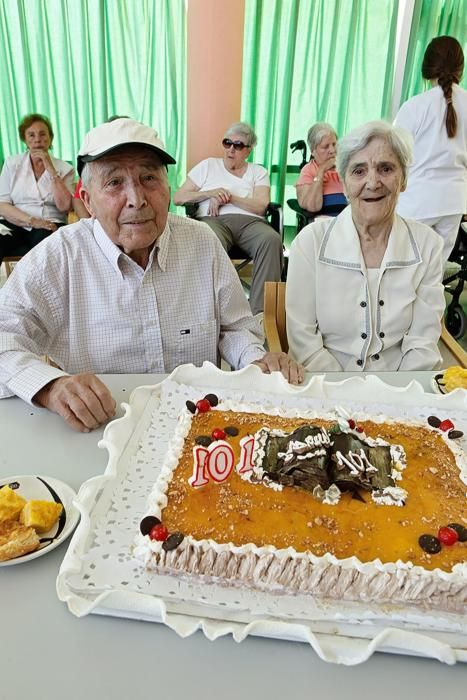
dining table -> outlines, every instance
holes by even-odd
[[[365,662],[354,667],[324,662],[307,643],[249,636],[238,644],[229,634],[210,641],[199,631],[184,639],[163,624],[94,614],[76,618],[56,595],[56,579],[69,540],[36,559],[0,568],[0,700],[152,700],[204,700],[281,699],[291,700],[347,698],[384,700],[406,698],[467,700],[467,664],[448,665],[435,659],[391,653],[375,653]],[[0,478],[33,474],[49,476],[64,482],[77,492],[84,481],[105,471],[108,457],[107,451],[98,447],[104,428],[87,433],[75,432],[57,415],[13,397],[0,400]],[[163,375],[99,375],[118,403],[117,417],[123,415],[122,403],[128,402],[132,391],[139,386],[156,384],[163,380]],[[433,372],[387,373],[377,375],[386,383],[402,387],[416,379],[428,393],[432,391]],[[327,373],[326,381],[342,381],[354,373]]]

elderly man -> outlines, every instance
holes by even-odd
[[[81,196],[91,216],[52,235],[22,259],[0,293],[0,397],[15,395],[59,413],[71,427],[86,433],[115,415],[115,403],[108,389],[93,373],[166,373],[183,363],[218,362],[220,355],[236,369],[255,362],[266,373],[280,370],[292,384],[303,381],[303,369],[284,354],[264,353],[262,333],[251,313],[237,276],[223,248],[206,224],[168,214],[170,197],[166,165],[174,162],[154,130],[126,117],[95,128],[87,134],[78,157],[78,169],[83,184]],[[44,362],[41,355],[49,355],[63,370]]]

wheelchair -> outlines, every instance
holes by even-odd
[[[446,292],[452,296],[452,298],[446,309],[445,318],[445,325],[450,334],[457,340],[463,337],[466,329],[467,321],[466,316],[460,301],[460,297],[464,288],[464,284],[467,279],[467,217],[464,218],[460,225],[459,230],[454,247],[449,256],[448,260],[460,265],[460,269],[443,279],[443,283]]]

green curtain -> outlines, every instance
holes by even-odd
[[[298,139],[306,139],[308,128],[317,121],[329,121],[341,135],[361,123],[373,119],[390,117],[394,59],[398,6],[398,0],[246,0],[242,100],[242,118],[254,126],[258,134],[258,142],[253,159],[267,167],[271,175],[272,198],[281,202],[287,177],[286,163],[298,164],[300,158],[291,155],[289,144]],[[293,172],[292,181],[298,176]]]
[[[467,57],[467,0],[415,0],[414,10],[412,19],[409,43],[401,97],[401,104],[411,97],[423,91],[428,85],[421,76],[421,68],[425,50],[430,41],[437,36],[447,35],[455,37],[463,47],[464,53]],[[461,84],[467,89],[467,71],[464,71],[464,76]]]
[[[152,126],[159,132],[169,151],[177,159],[177,166],[169,169],[173,188],[184,179],[186,146],[185,127],[186,102],[186,17],[184,0],[0,0],[0,66],[0,160],[25,149],[17,134],[17,125],[23,115],[37,111],[50,116],[55,133],[53,151],[55,155],[75,164],[77,152],[85,132],[114,114],[127,115]]]

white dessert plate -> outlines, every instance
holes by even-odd
[[[41,543],[39,549],[28,554],[5,561],[0,562],[0,566],[14,565],[27,562],[53,550],[71,534],[79,520],[79,512],[73,504],[73,500],[77,495],[69,485],[53,477],[33,475],[23,475],[21,476],[0,477],[0,488],[8,484],[18,494],[27,500],[43,500],[54,501],[63,505],[63,511],[57,522],[49,532],[39,534]]]

